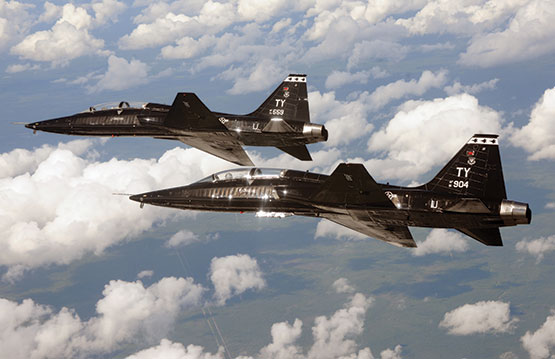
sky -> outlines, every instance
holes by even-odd
[[[132,1],[109,0],[32,2],[0,0],[0,126],[0,352],[11,358],[178,358],[182,359],[313,358],[550,358],[555,357],[555,221],[555,2],[524,0],[344,1],[340,0]],[[417,249],[398,248],[327,222],[308,218],[256,218],[252,215],[190,212],[146,206],[142,209],[124,195],[184,185],[234,165],[179,143],[157,139],[73,137],[29,131],[20,124],[73,114],[100,103],[126,101],[172,103],[177,92],[194,91],[211,110],[232,113],[248,113],[256,108],[289,73],[307,73],[311,121],[327,126],[329,141],[308,146],[314,161],[301,162],[272,148],[246,147],[256,166],[308,170],[329,174],[342,161],[363,163],[375,180],[404,186],[427,183],[474,133],[498,133],[508,199],[529,203],[533,213],[532,225],[501,229],[505,246],[491,248],[451,230],[411,228]]]

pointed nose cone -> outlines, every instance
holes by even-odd
[[[58,118],[41,121],[26,124],[25,127],[31,129],[35,131],[41,131],[57,133],[69,133],[70,126],[67,120],[67,117]]]
[[[142,196],[139,194],[135,195],[133,195],[129,197],[130,200],[138,202],[142,202]]]

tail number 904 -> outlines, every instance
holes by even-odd
[[[468,188],[469,186],[469,185],[468,181],[456,180],[450,180],[448,186],[451,188]]]

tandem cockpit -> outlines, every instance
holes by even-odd
[[[197,183],[208,183],[224,181],[238,180],[243,179],[248,182],[258,179],[275,179],[284,177],[287,170],[280,169],[266,168],[238,168],[236,169],[226,170],[215,173],[196,182]]]
[[[226,181],[238,180],[243,179],[250,184],[252,181],[260,179],[292,179],[311,182],[318,182],[327,177],[328,176],[308,172],[285,169],[263,168],[253,167],[255,168],[241,168],[226,170],[215,173],[196,182],[197,183],[212,183]]]
[[[81,112],[91,112],[111,110],[122,110],[133,109],[140,110],[163,111],[168,111],[171,106],[163,104],[156,103],[135,101],[131,102],[125,101],[118,102],[114,102],[102,103],[91,107]]]

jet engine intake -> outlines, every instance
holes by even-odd
[[[303,133],[304,135],[309,137],[316,138],[320,141],[323,140],[323,141],[327,141],[328,137],[328,132],[323,125],[316,124],[310,123],[305,123],[303,129]]]
[[[519,202],[506,200],[502,200],[500,207],[500,215],[506,225],[529,224],[531,223],[531,211],[528,204]]]

